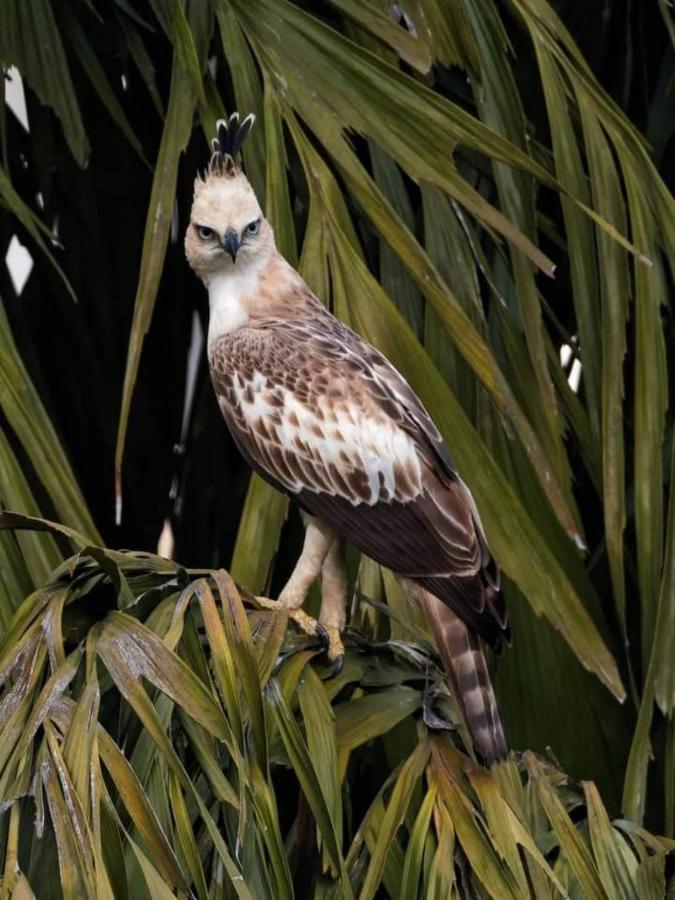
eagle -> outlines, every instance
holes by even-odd
[[[409,598],[423,608],[479,758],[488,766],[506,755],[507,746],[481,640],[498,651],[509,638],[508,623],[496,565],[489,552],[477,508],[428,412],[400,372],[375,348],[331,314],[275,246],[274,232],[236,158],[255,120],[252,114],[241,120],[237,113],[219,122],[207,171],[195,179],[193,204],[184,242],[187,260],[208,291],[210,309],[207,346],[211,378],[222,415],[241,454],[262,478],[297,501],[305,522],[304,544],[295,568],[276,601],[258,598],[263,607],[287,609],[290,618],[307,633],[322,636],[336,671],[344,656],[342,633],[345,628],[348,584],[344,556],[345,540],[396,575]],[[318,622],[301,609],[311,586],[320,576],[322,599]]]

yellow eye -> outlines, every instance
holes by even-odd
[[[201,226],[196,226],[197,233],[202,240],[208,240],[212,238],[214,234],[214,230],[206,226]]]

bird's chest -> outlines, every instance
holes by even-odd
[[[214,277],[208,284],[210,313],[209,317],[208,344],[209,350],[222,338],[248,325],[252,301],[258,289],[258,277],[256,273],[231,271]]]

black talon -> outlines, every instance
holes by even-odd
[[[315,630],[315,634],[321,643],[324,649],[327,650],[330,645],[330,640],[329,635],[325,627],[321,623],[317,622]]]
[[[343,652],[334,660],[327,674],[321,679],[324,681],[329,681],[339,676],[344,666],[345,656]]]

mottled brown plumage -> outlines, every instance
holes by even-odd
[[[307,571],[315,577],[335,540],[346,538],[368,556],[397,573],[424,607],[480,756],[489,764],[506,752],[504,736],[478,634],[497,649],[508,637],[507,617],[499,588],[499,573],[489,554],[477,510],[431,418],[401,374],[378,351],[330,314],[273,246],[273,236],[242,173],[213,176],[198,187],[186,247],[190,261],[210,289],[211,315],[208,344],[212,379],[221,410],[236,443],[253,468],[278,489],[290,494],[319,525],[305,550],[310,568],[297,574],[288,607],[296,609],[304,598]],[[226,254],[213,242],[202,248],[204,226],[217,237]],[[260,222],[259,237],[247,240],[247,221]],[[334,598],[327,621],[343,623]],[[241,256],[231,253],[241,234]],[[333,569],[340,554],[332,553]]]
[[[309,292],[297,316],[264,318],[220,338],[211,348],[211,374],[221,410],[242,453],[264,478],[296,498],[303,508],[325,521],[373,559],[436,593],[497,648],[506,636],[506,617],[498,587],[498,576],[488,552],[479,519],[470,494],[457,475],[448,452],[434,424],[404,379],[379,352],[324,310]]]

